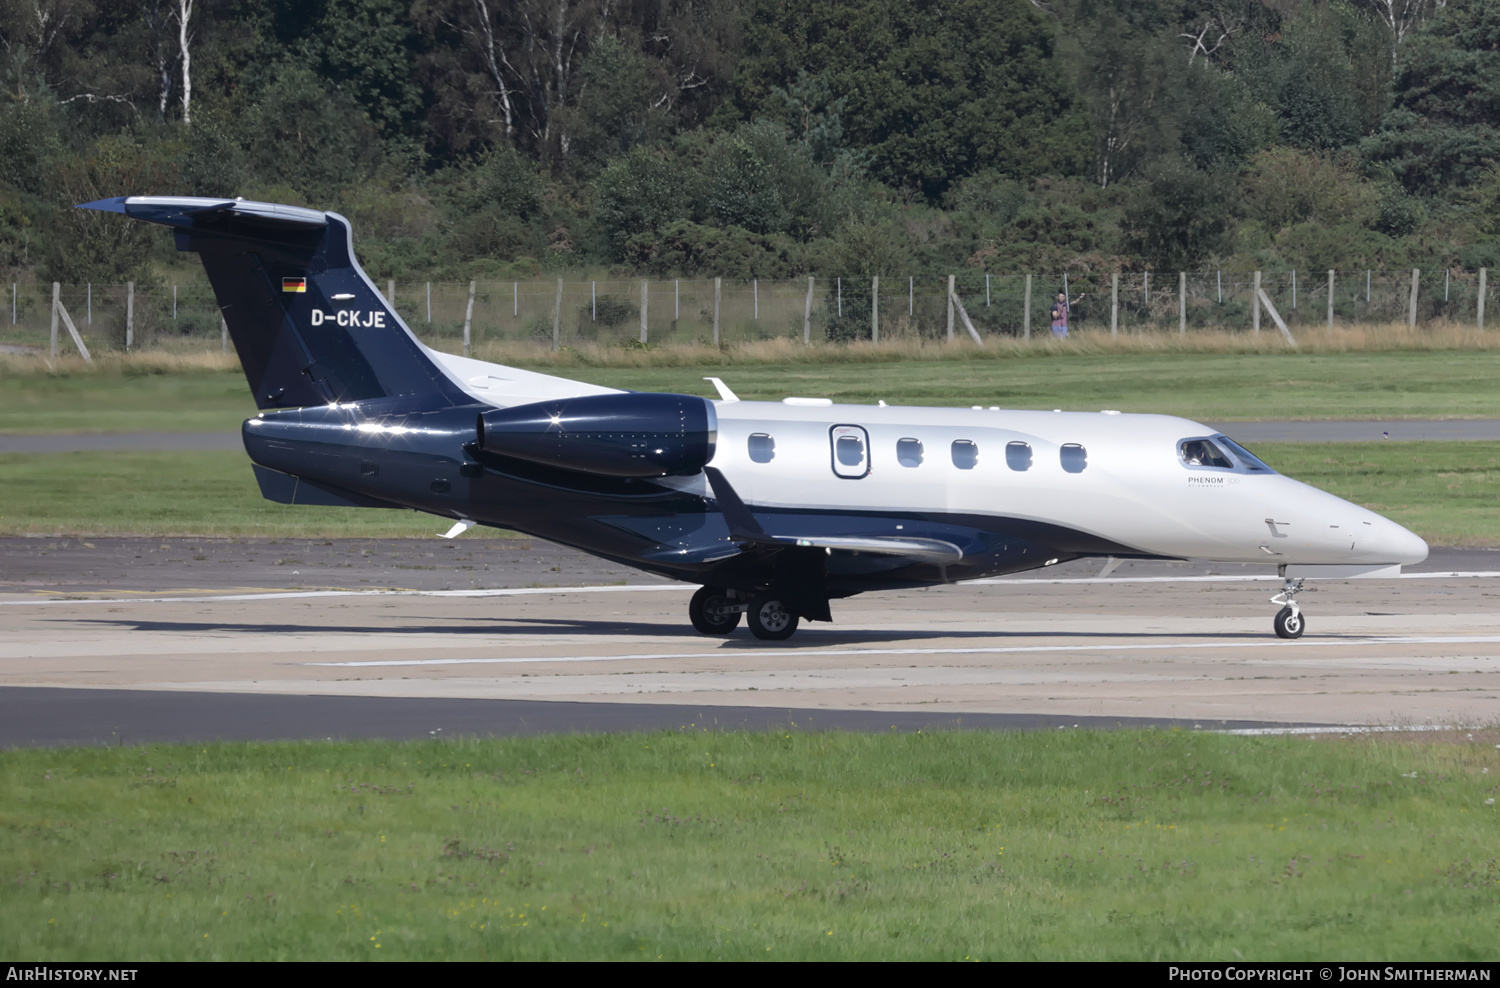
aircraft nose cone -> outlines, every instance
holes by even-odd
[[[1375,544],[1382,558],[1394,563],[1409,565],[1422,562],[1427,558],[1429,551],[1428,545],[1421,537],[1401,526],[1383,518],[1384,523],[1377,532]]]

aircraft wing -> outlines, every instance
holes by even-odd
[[[927,562],[950,564],[960,561],[964,554],[957,544],[940,539],[894,536],[846,536],[767,534],[721,472],[715,467],[705,467],[704,471],[729,529],[731,539],[737,542],[763,547],[787,546],[821,548],[839,551],[864,552],[901,557]]]
[[[779,544],[830,549],[840,551],[863,552],[903,557],[928,562],[947,564],[958,563],[963,557],[963,551],[953,543],[938,539],[871,536],[864,537],[804,536],[766,536],[760,543]]]

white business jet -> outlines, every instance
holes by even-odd
[[[1423,539],[1377,514],[1279,474],[1234,441],[1197,422],[1161,415],[843,405],[815,397],[742,402],[716,378],[717,400],[679,394],[625,392],[437,352],[417,339],[355,261],[349,222],[337,214],[267,203],[183,197],[105,199],[85,206],[174,227],[178,249],[200,253],[260,412],[244,424],[244,440],[264,497],[286,503],[415,509],[452,519],[451,537],[477,524],[516,530],[699,586],[688,609],[691,622],[704,635],[729,635],[744,617],[758,639],[788,639],[802,620],[832,620],[829,601],[869,591],[941,584],[1026,571],[1081,557],[1179,559],[1266,565],[1284,578],[1273,629],[1281,638],[1299,638],[1306,624],[1296,598],[1306,579],[1393,575],[1428,555]]]

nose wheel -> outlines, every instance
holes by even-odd
[[[1299,579],[1284,579],[1282,592],[1270,599],[1270,603],[1283,605],[1273,620],[1273,627],[1277,636],[1282,639],[1296,639],[1301,637],[1305,629],[1305,619],[1295,598],[1303,589],[1303,581]]]

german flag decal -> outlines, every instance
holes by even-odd
[[[306,293],[306,278],[300,278],[284,277],[282,280],[282,292]]]

